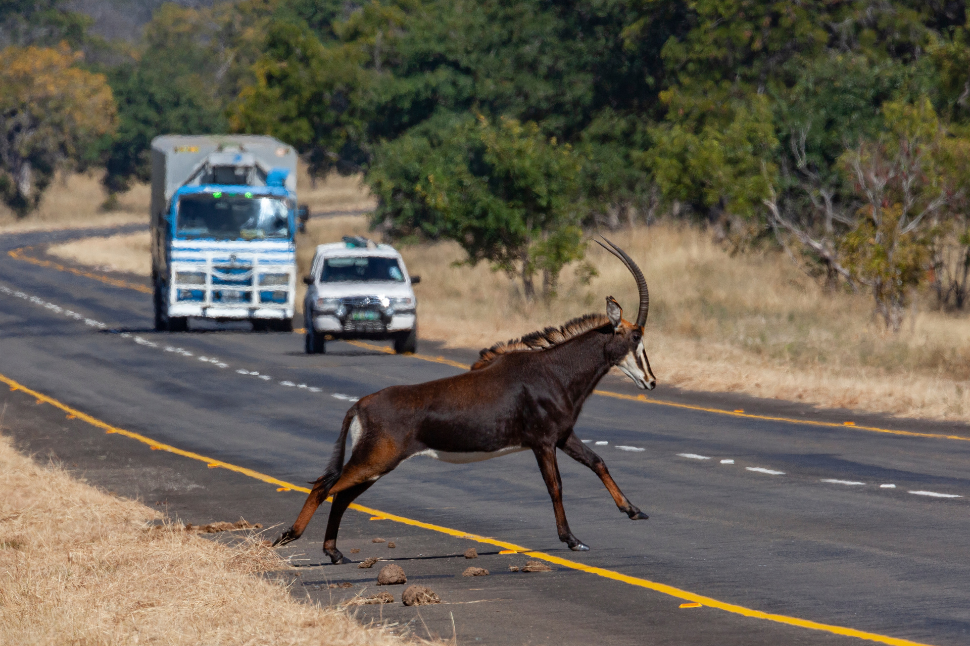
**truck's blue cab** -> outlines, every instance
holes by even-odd
[[[157,330],[184,330],[192,317],[219,320],[250,320],[256,329],[292,330],[296,284],[295,234],[297,205],[295,188],[296,156],[292,148],[269,137],[207,137],[167,136],[153,140],[152,240],[155,323]]]

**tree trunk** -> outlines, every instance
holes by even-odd
[[[552,299],[556,294],[558,283],[558,274],[544,268],[543,273],[543,299]]]
[[[525,268],[524,267],[521,276],[523,284],[524,296],[527,301],[531,302],[535,300],[535,290],[533,278],[533,273]]]

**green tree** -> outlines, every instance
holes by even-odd
[[[230,123],[234,131],[273,135],[293,145],[308,160],[311,176],[324,175],[332,169],[355,170],[365,161],[361,148],[365,127],[363,94],[371,83],[373,74],[366,67],[367,52],[361,47],[343,44],[324,45],[309,27],[288,21],[275,21],[269,27],[264,52],[252,67],[256,82],[242,90],[230,109]]]
[[[106,145],[106,174],[104,180],[106,188],[112,192],[127,190],[132,179],[147,181],[150,177],[150,143],[153,137],[163,134],[201,134],[225,132],[228,128],[218,81],[220,70],[224,73],[231,59],[230,53],[223,51],[220,55],[217,38],[218,24],[212,21],[210,13],[166,4],[159,9],[146,29],[145,41],[139,59],[122,65],[111,71],[109,78],[118,104],[119,122],[117,133]]]
[[[775,172],[775,155],[778,142],[773,125],[770,102],[765,95],[734,92],[725,87],[724,91],[702,97],[670,90],[661,94],[670,111],[679,117],[653,129],[654,146],[645,156],[660,189],[668,199],[681,201],[698,208],[713,209],[716,214],[724,213],[749,218],[754,217],[761,206],[761,201],[768,196]]]
[[[369,178],[382,201],[375,218],[379,222],[388,217],[399,232],[420,231],[459,242],[467,254],[470,265],[487,260],[494,268],[521,279],[525,298],[530,301],[537,296],[536,275],[542,275],[542,296],[554,296],[558,277],[564,265],[583,258],[585,246],[580,225],[582,212],[578,204],[580,160],[571,147],[543,136],[537,124],[502,118],[496,126],[480,115],[477,122],[461,121],[439,139],[431,141],[413,136],[403,138],[380,154]],[[408,205],[419,200],[423,205],[416,209]]]
[[[946,219],[948,206],[954,202],[961,190],[954,181],[954,169],[946,164],[949,146],[929,99],[925,97],[915,103],[889,102],[883,108],[887,129],[877,141],[865,141],[858,148],[846,152],[840,161],[844,171],[852,180],[862,203],[856,214],[857,222],[840,244],[845,266],[851,271],[854,278],[871,289],[876,309],[888,328],[899,331],[908,290],[920,282],[929,264],[929,238],[933,229]]]
[[[18,215],[23,216],[36,207],[43,192],[58,168],[80,161],[85,149],[98,139],[110,133],[115,128],[115,107],[111,91],[104,76],[77,68],[80,54],[71,52],[65,45],[55,49],[32,47],[8,47],[0,52],[0,196]]]
[[[94,21],[88,16],[68,10],[66,0],[0,0],[0,47],[16,46],[24,47],[28,46],[51,47],[63,42],[75,50],[81,49],[88,41],[87,30]]]

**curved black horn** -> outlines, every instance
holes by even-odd
[[[632,273],[636,281],[638,288],[640,300],[637,318],[636,325],[640,327],[644,326],[647,318],[649,307],[649,294],[646,281],[641,271],[634,261],[619,247],[604,237],[603,238],[610,246],[608,247],[598,240],[594,240],[601,246],[622,261]]]

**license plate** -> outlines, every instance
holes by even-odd
[[[357,321],[373,321],[377,320],[381,317],[378,312],[369,310],[359,310],[351,313],[350,320]]]
[[[243,302],[244,298],[244,293],[236,291],[223,291],[222,294],[222,302],[227,303],[238,303]]]

